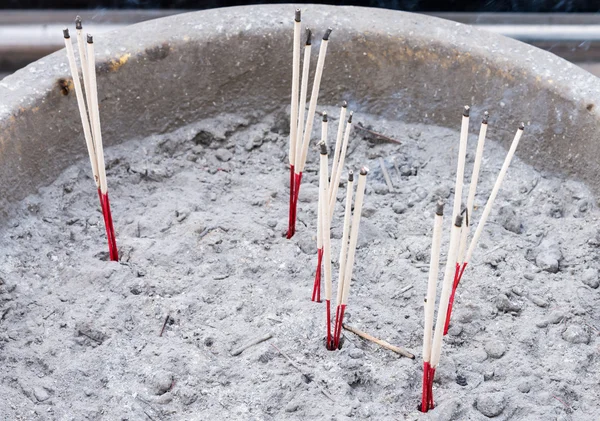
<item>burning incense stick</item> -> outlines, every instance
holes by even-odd
[[[294,185],[294,168],[296,148],[298,124],[298,91],[299,77],[300,55],[301,18],[301,14],[300,9],[296,9],[295,14],[294,26],[293,47],[292,78],[291,106],[290,115],[290,143],[289,154],[290,176],[290,197],[289,222],[288,235],[290,235],[291,223],[293,219],[293,215]]]
[[[339,348],[339,344],[344,315],[348,300],[352,274],[358,237],[359,228],[361,216],[368,169],[364,166],[360,172],[358,182],[353,216],[350,235],[347,258],[345,264],[343,284],[342,299],[339,314],[339,320],[337,321],[334,342],[334,349]],[[339,282],[343,282],[340,278]]]
[[[329,28],[323,37],[321,44],[314,77],[310,103],[303,135],[301,152],[296,154],[295,171],[294,183],[295,195],[293,206],[293,217],[291,235],[295,234],[295,225],[297,214],[297,204],[301,183],[303,170],[305,166],[315,113],[316,109],[320,86],[330,33],[333,29]],[[288,239],[290,237],[288,232]]]
[[[332,285],[331,270],[331,256],[330,233],[330,224],[327,199],[328,197],[328,160],[327,147],[324,142],[320,142],[320,183],[319,187],[320,195],[320,221],[322,237],[325,275],[325,289],[326,311],[327,334],[326,347],[329,348],[332,341],[331,328],[331,319],[330,306]]]
[[[329,201],[330,215],[330,219],[332,218],[335,207],[341,174],[343,169],[345,158],[348,146],[350,133],[352,129],[353,112],[351,112],[347,122],[340,154],[339,158],[339,162],[336,171],[335,179],[332,178],[331,183],[332,183],[331,194]]]
[[[421,408],[422,412],[427,412],[429,404],[429,389],[430,361],[432,341],[432,333],[437,284],[439,268],[439,262],[442,234],[443,212],[444,202],[438,201],[436,208],[436,215],[434,221],[432,240],[430,265],[427,292],[424,309],[425,316],[424,321],[423,365],[423,382],[422,401]]]
[[[466,210],[466,218],[463,226],[456,265],[455,284],[452,291],[449,302],[448,313],[444,330],[444,336],[448,333],[452,307],[454,300],[455,292],[464,272],[466,265],[464,261],[465,254],[471,222],[470,221],[474,204],[475,195],[480,171],[488,123],[489,113],[485,111],[480,130],[471,180],[470,184]]]
[[[82,29],[82,20],[80,16],[76,16],[75,22],[76,26],[77,41],[78,49],[82,71],[82,75],[84,84],[85,95],[88,113],[92,108],[91,99],[89,93],[90,92],[88,64],[86,54],[86,44]],[[93,122],[91,122],[91,123],[93,127]],[[93,129],[92,134],[93,136]]]
[[[312,31],[308,28],[306,30],[307,36],[304,53],[301,88],[300,89],[300,103],[298,107],[298,111],[295,117],[296,128],[294,160],[293,164],[294,170],[294,176],[290,175],[290,183],[294,183],[294,196],[290,198],[290,204],[289,223],[287,237],[289,240],[295,233],[295,226],[297,206],[296,201],[297,197],[296,192],[296,183],[298,182],[295,169],[297,168],[298,162],[302,152],[302,144],[304,125],[304,118],[306,107],[306,102],[310,64],[312,36]]]
[[[92,36],[87,34],[87,49],[88,69],[90,80],[90,92],[88,93],[91,99],[91,103],[92,107],[89,111],[92,123],[100,183],[99,194],[104,217],[109,245],[109,251],[110,259],[114,261],[118,261],[118,253],[109,201],[104,158],[99,111],[97,89],[94,46]]]
[[[456,291],[463,274],[469,262],[483,230],[483,228],[491,211],[493,204],[517,147],[524,130],[524,125],[522,122],[516,133],[510,148],[504,162],[485,207],[481,218],[479,222],[475,233],[470,243],[469,248],[462,264],[462,267],[459,272],[457,264],[457,275],[454,282],[451,296],[449,301],[447,313],[448,313],[446,321],[445,332],[448,332],[449,323]]]
[[[460,240],[460,235],[463,217],[459,214],[454,221],[451,231],[450,241],[445,269],[443,282],[433,340],[433,344],[431,349],[430,364],[428,379],[429,383],[428,387],[429,403],[430,408],[433,408],[432,386],[436,368],[439,364],[442,346],[443,332],[447,312],[446,312],[453,283],[455,262],[458,251],[458,244]]]
[[[319,193],[317,222],[317,243],[318,259],[312,296],[312,301],[320,302],[321,268],[322,268],[323,248],[322,214],[323,202],[320,194]],[[327,113],[323,113],[322,134],[322,138],[321,142],[326,146],[327,130]]]
[[[64,29],[63,32],[67,55],[68,60],[75,90],[78,107],[89,157],[92,169],[94,180],[98,189],[100,188],[100,183],[96,153],[89,120],[88,117],[83,93],[76,63],[72,44],[68,29]]]
[[[347,103],[348,102],[344,101],[341,108],[335,146],[331,173],[330,178],[332,181],[336,179],[336,174],[338,169],[339,159],[339,155],[341,147],[344,131],[345,124],[344,123],[346,119]],[[333,189],[330,189],[330,193],[333,194]]]

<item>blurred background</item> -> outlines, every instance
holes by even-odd
[[[553,53],[582,67],[600,77],[600,1],[596,0],[372,0],[321,1],[315,0],[306,3],[365,6],[422,13],[472,25],[481,29],[492,31],[526,42]],[[97,34],[142,21],[196,10],[254,4],[277,3],[289,3],[284,1],[207,0],[203,1],[183,0],[95,0],[91,1],[75,0],[0,0],[0,79],[32,62],[63,47],[62,30],[67,25],[71,27],[77,14],[82,16],[86,30]]]

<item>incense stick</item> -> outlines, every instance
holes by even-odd
[[[360,223],[366,183],[366,179],[368,172],[368,168],[363,167],[359,174],[356,196],[354,210],[351,227],[350,238],[344,272],[342,299],[337,327],[335,338],[334,346],[337,350],[339,343],[345,310],[348,300],[352,275],[354,263]]]
[[[347,122],[342,145],[335,177],[336,180],[332,179],[332,190],[329,203],[330,213],[330,219],[332,218],[335,207],[339,185],[340,180],[345,160],[345,156],[347,151],[349,140],[350,133],[352,129],[353,112],[351,112]]]
[[[332,341],[331,328],[331,321],[330,306],[332,285],[331,272],[331,256],[330,233],[330,224],[327,199],[328,195],[328,158],[327,147],[324,142],[320,142],[320,183],[319,187],[321,204],[320,209],[320,219],[322,238],[325,275],[325,292],[327,333],[326,346],[329,350]]]
[[[482,121],[479,134],[476,152],[467,201],[467,216],[470,217],[472,213],[478,181],[482,160],[488,124],[489,114],[486,110]],[[461,234],[461,241],[457,263],[462,263],[464,260],[466,248],[471,222],[467,219],[463,227],[463,230]]]
[[[289,211],[288,238],[291,238],[293,229],[292,223],[294,218],[293,211],[293,204],[295,196],[294,191],[294,169],[296,149],[298,124],[298,91],[299,77],[300,55],[301,18],[300,9],[296,9],[294,23],[293,49],[292,68],[292,88],[291,97],[290,120],[290,140],[289,155],[290,177],[290,196]]]
[[[467,243],[471,225],[470,220],[472,213],[477,185],[479,176],[488,124],[489,113],[485,111],[481,126],[477,146],[475,159],[469,189],[466,211],[466,218],[462,228],[460,244],[456,264],[455,284],[453,287],[449,302],[448,313],[446,320],[446,324],[444,328],[444,336],[448,333],[452,307],[456,289],[461,279],[466,267],[464,260]]]
[[[344,131],[346,117],[347,107],[347,103],[348,102],[344,101],[341,107],[337,133],[331,172],[330,178],[332,182],[336,179],[336,175],[338,170],[339,159],[339,155],[341,147]],[[333,194],[333,189],[330,189],[330,193]]]
[[[308,113],[303,135],[302,148],[302,152],[300,157],[299,168],[295,169],[297,174],[302,173],[304,168],[308,151],[316,109],[324,65],[329,39],[332,29],[328,28],[323,37],[321,44],[314,77]]]
[[[92,169],[94,181],[98,189],[100,186],[100,182],[95,148],[92,135],[90,124],[87,113],[80,80],[76,63],[72,44],[68,29],[64,29],[63,32],[67,56],[74,85],[79,112],[83,128],[84,136]]]
[[[436,208],[436,212],[433,231],[427,293],[425,300],[424,313],[424,332],[423,355],[423,381],[422,404],[421,403],[422,412],[427,412],[429,403],[429,385],[430,361],[432,342],[432,333],[437,283],[439,268],[439,262],[442,234],[443,214],[444,202],[438,201]]]
[[[304,130],[304,116],[306,108],[306,102],[310,64],[312,37],[312,32],[308,27],[306,30],[307,36],[304,51],[302,78],[300,93],[300,101],[296,123],[297,127],[295,144],[294,175],[290,175],[290,183],[294,183],[294,196],[290,201],[289,223],[287,237],[289,239],[295,234],[295,230],[297,206],[298,190],[301,183],[301,175],[296,171],[298,167],[302,153],[302,142]]]
[[[429,382],[429,405],[433,408],[433,398],[431,395],[431,390],[436,368],[439,363],[441,353],[443,336],[443,329],[445,322],[447,312],[446,312],[452,287],[455,262],[458,251],[458,244],[460,240],[460,235],[463,217],[459,214],[454,221],[451,231],[450,242],[445,269],[441,295],[438,310],[430,358],[430,370],[428,378]]]
[[[89,94],[90,90],[89,79],[89,69],[86,54],[86,44],[82,29],[82,20],[80,16],[76,16],[75,22],[76,24],[76,30],[78,50],[79,53],[85,92],[85,95],[88,113],[92,109],[91,99]],[[93,126],[93,122],[89,123]],[[93,128],[92,130],[92,137],[93,135]]]
[[[345,209],[340,251],[338,281],[338,287],[336,301],[337,307],[341,306],[343,294],[343,281],[346,267],[345,263],[347,254],[351,218],[352,214],[352,202],[354,178],[353,171],[349,170],[348,177]]]
[[[322,213],[323,202],[320,194],[319,193],[317,217],[317,267],[313,286],[312,301],[320,302],[321,268],[322,268],[323,248]],[[323,113],[322,128],[322,141],[326,146],[327,130],[327,113]]]
[[[92,107],[89,111],[93,129],[100,184],[99,194],[103,211],[109,245],[110,260],[118,261],[118,254],[108,195],[108,191],[104,158],[98,102],[94,47],[92,35],[87,34],[87,49],[88,69],[90,80],[90,95]]]
[[[343,296],[348,244],[350,232],[350,226],[352,214],[352,202],[354,178],[353,172],[351,169],[348,174],[348,179],[346,197],[346,201],[341,242],[339,262],[338,283],[338,287],[336,297],[336,315],[334,327],[334,349],[337,348],[336,343],[338,342],[337,338],[339,334],[341,324],[340,317]]]
[[[464,179],[464,173],[468,135],[469,118],[470,108],[469,106],[464,106],[461,127],[459,148],[456,177],[453,209],[452,214],[452,220],[454,222],[460,211],[462,200],[462,194]]]
[[[304,51],[301,88],[300,93],[300,100],[297,125],[298,123],[298,137],[296,145],[296,154],[295,156],[296,160],[295,165],[299,165],[300,158],[302,154],[302,148],[303,144],[302,141],[304,137],[305,118],[307,95],[309,81],[310,67],[310,60],[312,48],[312,32],[308,27],[306,30],[306,39]]]

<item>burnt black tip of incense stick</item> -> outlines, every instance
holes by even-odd
[[[306,28],[307,39],[306,40],[306,46],[311,45],[312,41],[312,32],[310,28]]]
[[[327,112],[323,112],[323,120],[321,121],[326,122],[328,121],[328,119]]]
[[[82,20],[80,16],[78,14],[75,19],[76,28],[77,30],[81,30],[82,28]]]
[[[348,180],[349,182],[353,182],[354,178],[354,174],[352,170],[349,170],[348,175]]]
[[[486,111],[484,113],[483,121],[482,119],[482,124],[488,124],[489,114],[489,113],[490,112]]]
[[[519,126],[519,130],[524,130],[525,125],[524,124],[522,121]]]
[[[89,34],[87,34],[87,43],[92,44],[93,42],[93,36]]]
[[[464,215],[465,225],[468,226],[469,226],[469,215],[468,210],[464,205],[461,211],[461,216]]]
[[[329,39],[329,37],[333,29],[332,28],[328,28],[325,33],[323,37],[323,41],[328,41]]]
[[[353,113],[351,110],[350,115],[348,119],[348,123],[352,123]]]
[[[369,170],[367,167],[362,167],[360,171],[360,175],[365,176],[368,174]]]
[[[463,218],[461,215],[457,215],[456,219],[455,220],[455,224],[453,224],[457,227],[461,227],[462,226]]]
[[[296,9],[295,12],[295,21],[297,22],[301,22],[301,11],[300,9]]]
[[[347,108],[348,104],[347,101],[343,101],[342,106],[343,108]]]
[[[322,155],[326,155],[328,154],[327,147],[324,141],[319,143],[320,149],[320,154]]]
[[[463,115],[465,117],[469,117],[470,111],[470,107],[467,105],[464,106]]]
[[[444,206],[444,202],[440,200],[439,200],[436,205],[436,215],[441,216],[443,215]]]
[[[66,29],[63,29],[63,34],[65,39],[69,39],[70,38],[70,34],[69,33],[68,28],[64,28]]]

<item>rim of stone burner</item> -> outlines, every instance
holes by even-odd
[[[491,113],[488,136],[507,147],[520,121],[528,125],[516,155],[538,168],[585,181],[597,195],[600,191],[600,155],[599,128],[600,82],[596,77],[557,56],[511,39],[465,25],[429,16],[381,9],[316,5],[301,6],[303,25],[314,29],[316,45],[327,27],[333,27],[319,100],[319,104],[338,105],[345,99],[356,113],[370,113],[410,123],[434,124],[458,129],[464,104],[472,105],[472,129],[475,133],[485,109]],[[253,117],[289,107],[294,4],[233,7],[188,13],[148,21],[97,36],[98,81],[103,137],[107,147],[126,140],[170,131],[203,118],[234,112]],[[65,168],[86,154],[74,92],[64,95],[64,82],[70,78],[65,51],[61,50],[31,64],[0,81],[0,216],[10,215],[11,204],[53,181]]]

